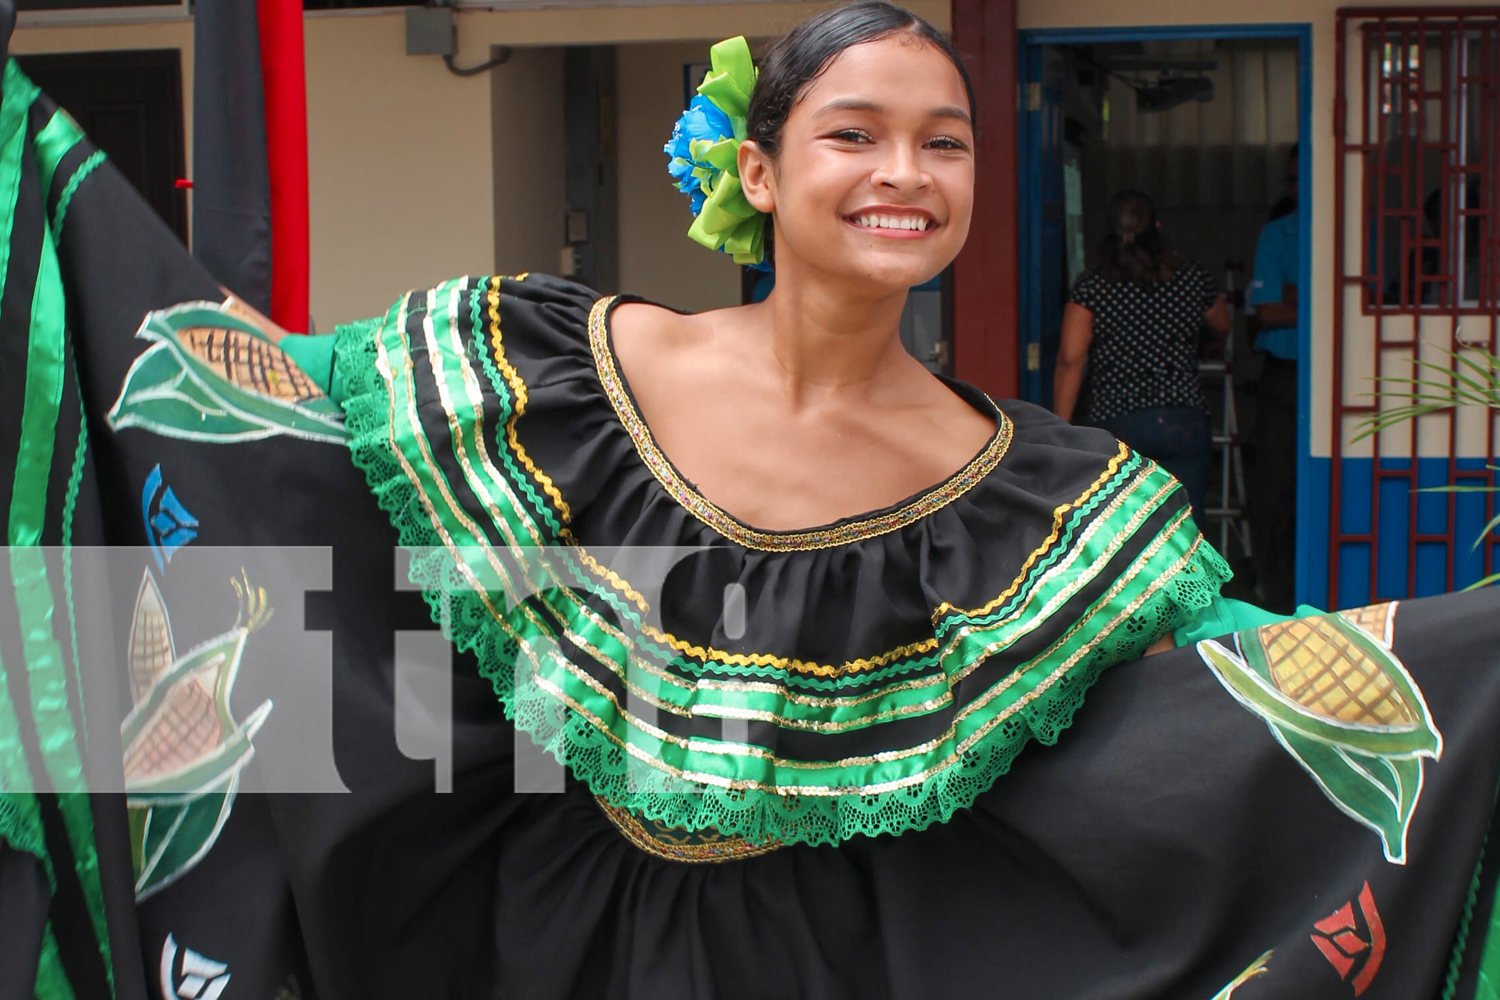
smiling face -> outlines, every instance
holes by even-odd
[[[965,86],[955,66],[938,48],[910,34],[905,33],[845,49],[802,92],[786,120],[774,162],[751,141],[743,144],[739,168],[747,196],[756,208],[775,214],[775,266],[779,277],[808,274],[865,286],[871,291],[904,290],[933,278],[956,257],[967,235],[973,201],[974,139]]]

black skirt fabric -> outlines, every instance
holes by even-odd
[[[734,738],[802,766],[931,742],[903,726],[942,725],[1035,661],[1078,686],[1062,714],[1017,712],[1003,770],[980,753],[949,765],[981,769],[942,810],[889,821],[900,788],[867,793],[886,833],[826,808],[806,831],[789,821],[795,794],[694,780],[640,797],[610,775],[659,775],[580,758],[567,712],[518,714],[482,643],[458,644],[442,706],[452,710],[439,768],[402,742],[402,637],[458,609],[463,588],[408,589],[402,529],[433,520],[401,459],[415,434],[369,451],[395,425],[369,416],[402,369],[356,364],[377,340],[452,330],[413,314],[347,331],[338,361],[355,379],[343,415],[220,304],[223,295],[85,139],[74,138],[11,67],[0,122],[18,148],[6,280],[0,306],[0,439],[9,472],[12,581],[1,604],[0,997],[737,997],[1296,998],[1481,996],[1497,865],[1483,856],[1500,774],[1500,618],[1492,592],[1453,596],[1271,626],[1134,662],[1122,662],[1213,597],[1181,576],[1196,538],[1170,527],[1183,509],[1171,485],[1090,575],[1019,640],[975,659],[951,703],[838,732],[748,718]],[[450,282],[470,328],[453,355],[409,354],[417,423],[437,449],[429,485],[483,530],[452,440],[473,429],[449,419],[433,367],[471,356],[490,389],[475,418],[496,458],[509,446],[521,512],[587,551],[692,540],[696,561],[666,579],[661,631],[734,656],[669,657],[648,676],[743,681],[757,654],[831,666],[929,640],[950,612],[975,611],[1004,594],[1030,555],[1059,564],[1112,503],[1067,506],[1134,460],[1106,440],[1006,403],[1007,454],[964,490],[892,529],[781,552],[678,497],[608,393],[587,327],[594,296],[565,282]],[[307,706],[265,685],[289,664],[327,673],[327,746],[344,793],[298,791],[283,784]],[[568,504],[568,519],[495,417],[508,376],[486,374],[477,347],[495,342],[487,307],[493,290],[528,406],[514,438]],[[184,661],[222,640],[238,665],[239,690],[199,716]],[[262,559],[286,546],[318,547],[328,571],[298,591],[271,586]],[[571,594],[607,625],[623,630],[619,586],[590,568]],[[605,659],[569,639],[550,663],[613,692]],[[119,546],[128,587],[84,573],[88,546]],[[557,621],[557,591],[519,595],[507,622]],[[1103,629],[1086,625],[1098,607],[1121,634],[1108,656],[1064,662]],[[98,669],[72,650],[111,621],[117,658]],[[666,734],[712,748],[728,733],[686,715]],[[718,595],[732,582],[745,590],[743,623],[728,626]],[[326,638],[327,664],[286,652],[311,633]],[[210,587],[189,567],[238,546]],[[190,794],[160,784],[197,766],[212,773]],[[841,680],[781,663],[776,683]],[[866,670],[826,694],[858,699]],[[1150,561],[1179,543],[1177,573]],[[536,766],[561,747],[568,770]],[[238,747],[243,764],[208,766]]]

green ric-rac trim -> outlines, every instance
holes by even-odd
[[[1149,539],[1141,535],[1146,520],[1173,492],[1171,479],[1155,467],[1122,468],[1088,525],[1075,516],[1063,527],[1076,541],[1047,554],[1012,600],[954,630],[939,643],[931,675],[917,674],[910,688],[863,704],[845,683],[825,705],[800,704],[760,689],[728,691],[686,682],[661,669],[666,656],[599,619],[583,596],[609,592],[598,580],[564,583],[549,556],[550,576],[530,602],[509,585],[515,567],[487,541],[491,535],[522,549],[555,544],[556,533],[533,517],[517,488],[527,479],[504,456],[511,399],[495,378],[486,379],[495,395],[479,399],[480,379],[455,331],[467,319],[470,338],[483,340],[471,305],[452,283],[398,302],[382,321],[340,331],[336,362],[349,392],[344,402],[354,461],[396,527],[401,544],[415,550],[411,573],[445,632],[460,650],[475,654],[507,717],[608,801],[659,823],[764,841],[836,843],[855,835],[897,834],[947,820],[995,782],[1030,741],[1055,742],[1103,668],[1140,655],[1149,644],[1209,604],[1230,572],[1181,511]],[[885,712],[952,711],[949,686],[1050,621],[1089,580],[1097,588],[1127,542],[1137,554],[1096,600],[1050,646],[959,712],[949,734],[921,747],[847,761],[782,761],[765,748],[706,738],[682,741],[657,728],[640,703],[671,713],[721,718],[774,709],[778,725],[797,728],[833,722],[853,729],[879,725]],[[464,487],[480,498],[487,518],[459,506],[417,414],[412,354],[420,350],[428,357],[454,442],[442,441],[464,471]],[[623,702],[559,651],[562,638],[623,680],[632,698]],[[407,343],[407,313],[424,299],[429,311],[417,343]],[[500,451],[504,474],[480,461],[479,446]],[[474,406],[484,406],[481,426],[474,427]]]
[[[106,158],[102,151],[95,151],[79,167],[70,178],[59,197],[52,221],[53,238],[60,243],[64,224],[72,198],[82,183]]]
[[[1474,913],[1482,878],[1483,859],[1487,848],[1489,838],[1487,833],[1484,838],[1465,899],[1446,974],[1441,1000],[1454,1000],[1459,983],[1459,977],[1469,941]]]
[[[78,393],[79,419],[79,433],[75,448],[74,459],[66,489],[62,526],[64,590],[69,623],[69,632],[76,690],[81,694],[78,706],[82,744],[87,751],[89,739],[85,699],[77,634],[77,616],[73,593],[73,525],[87,452],[88,436],[86,414],[83,408],[82,395],[75,376],[75,388]]]

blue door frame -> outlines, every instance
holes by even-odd
[[[1033,82],[1041,87],[1046,106],[1043,49],[1048,46],[1186,39],[1248,38],[1255,39],[1289,38],[1297,41],[1299,56],[1298,132],[1299,144],[1299,191],[1311,192],[1313,148],[1311,140],[1312,24],[1274,23],[1140,27],[1046,29],[1019,31],[1020,93],[1025,101]],[[1298,446],[1296,591],[1298,603],[1322,603],[1328,592],[1328,514],[1331,494],[1326,462],[1314,463],[1311,451],[1311,390],[1310,311],[1314,294],[1311,271],[1311,212],[1300,212],[1300,255],[1299,336],[1299,409],[1305,430]],[[1055,152],[1046,148],[1056,131],[1047,127],[1044,112],[1031,111],[1024,102],[1019,139],[1024,158],[1019,171],[1021,306],[1022,393],[1030,400],[1046,400],[1039,373],[1026,371],[1026,352],[1041,353],[1046,324],[1055,310],[1039,299],[1045,269],[1057,267],[1041,252],[1050,230],[1045,204],[1051,185],[1044,183],[1044,164],[1057,158]]]

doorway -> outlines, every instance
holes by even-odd
[[[1245,304],[1261,228],[1286,206],[1288,162],[1294,145],[1302,149],[1297,177],[1309,175],[1310,29],[1303,25],[1051,30],[1020,33],[1023,113],[1020,176],[1021,236],[1021,396],[1049,408],[1063,316],[1073,283],[1094,263],[1095,249],[1108,233],[1108,206],[1113,193],[1136,188],[1152,195],[1167,242],[1180,257],[1197,262],[1214,277],[1232,305],[1234,325],[1226,338],[1202,337],[1200,371],[1215,437],[1203,531],[1237,571],[1230,595],[1259,600],[1252,549],[1255,482],[1255,388],[1264,356],[1255,350],[1257,320]],[[1302,418],[1296,446],[1298,536],[1295,594],[1301,602],[1321,593],[1312,577],[1327,566],[1305,558],[1313,548],[1301,541],[1314,516],[1326,519],[1327,499],[1311,496],[1308,364],[1298,365],[1297,409]],[[1310,226],[1301,212],[1299,231],[1301,289],[1308,289]],[[1309,293],[1299,295],[1296,338],[1306,359]]]
[[[186,197],[176,182],[186,176],[180,51],[170,50],[111,51],[16,56],[18,64],[39,88],[73,116],[83,130],[185,244],[188,230]]]

